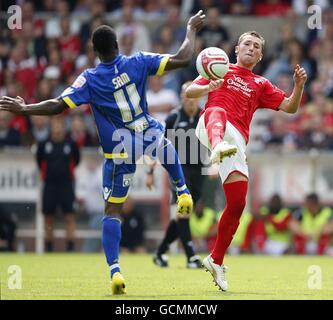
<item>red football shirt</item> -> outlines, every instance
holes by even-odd
[[[255,111],[260,108],[265,108],[277,110],[279,106],[285,97],[285,93],[274,85],[267,79],[261,76],[255,74],[251,71],[247,69],[234,64],[230,64],[229,70],[225,76],[223,85],[218,89],[213,91],[208,94],[208,99],[205,106],[205,109],[218,106],[224,108],[227,113],[227,120],[238,129],[245,139],[247,144],[249,136],[249,129],[252,118]],[[194,80],[194,83],[200,85],[207,85],[210,81],[199,76],[198,78]]]

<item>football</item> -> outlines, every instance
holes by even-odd
[[[228,56],[225,51],[219,48],[215,47],[210,47],[201,51],[196,60],[196,68],[199,74],[204,78],[208,80],[213,80],[222,79],[228,71],[229,67],[229,60]]]

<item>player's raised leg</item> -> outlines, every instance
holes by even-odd
[[[206,110],[204,114],[204,118],[205,126],[210,144],[212,149],[211,157],[210,158],[212,163],[218,163],[222,162],[225,157],[229,157],[235,155],[237,151],[237,146],[230,144],[224,140],[224,134],[226,129],[227,117],[226,111],[220,107],[211,107]]]

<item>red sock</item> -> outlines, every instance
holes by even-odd
[[[246,197],[248,186],[248,181],[238,181],[236,182],[223,184],[226,198],[226,206],[218,224],[218,230],[217,237],[214,248],[211,255],[213,259],[216,264],[222,265],[225,253],[231,242],[239,224],[239,220],[243,211],[245,207],[246,201]]]
[[[212,107],[205,110],[204,120],[205,118],[205,126],[207,133],[209,141],[213,149],[219,142],[221,142],[223,139],[226,126],[227,116],[226,112],[223,108],[219,107]]]
[[[301,235],[296,234],[293,236],[293,240],[294,248],[297,254],[302,255],[306,254],[305,253],[306,242],[306,238],[305,237]]]
[[[330,240],[330,236],[327,234],[322,234],[319,239],[318,242],[318,246],[317,253],[318,255],[322,255],[324,254],[326,249],[328,245]]]

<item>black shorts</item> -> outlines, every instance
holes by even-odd
[[[74,190],[73,184],[60,184],[62,185],[55,184],[51,184],[45,183],[42,196],[42,212],[47,215],[50,214],[55,214],[57,209],[61,209],[63,214],[73,213],[73,204],[75,199]]]

